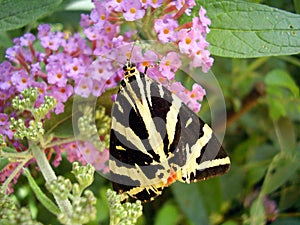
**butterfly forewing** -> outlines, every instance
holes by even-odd
[[[163,188],[177,180],[184,182],[189,183],[225,173],[229,168],[230,162],[229,158],[209,126],[202,121],[199,117],[182,102],[179,97],[172,93],[161,84],[151,79],[144,74],[135,70],[135,74],[128,76],[121,82],[122,86],[120,88],[112,110],[112,121],[110,143],[110,157],[109,161],[110,173],[114,189],[120,193],[125,192],[135,198],[145,201],[153,200],[157,196],[161,194]]]

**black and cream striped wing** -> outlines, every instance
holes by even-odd
[[[133,197],[145,201],[151,200],[161,193],[164,187],[169,185],[168,184],[171,171],[176,174],[176,179],[180,181],[189,183],[225,173],[229,169],[230,160],[217,139],[212,132],[211,128],[206,124],[177,97],[159,83],[147,77],[143,74],[132,76],[123,80],[112,111],[112,121],[110,145],[110,159],[109,161],[110,173],[114,189],[121,193],[126,192]]]

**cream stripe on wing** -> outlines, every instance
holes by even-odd
[[[123,95],[127,100],[131,106],[135,111],[136,113],[137,111],[137,110],[135,106],[135,105],[132,100],[129,96],[126,89],[123,89],[121,93],[118,94],[123,94]],[[123,107],[119,104],[117,105],[120,106],[121,109]],[[123,112],[123,109],[122,110]]]
[[[129,142],[134,146],[136,147],[136,150],[140,150],[141,151],[152,158],[152,155],[149,153],[148,152],[143,143],[141,140],[130,127],[126,127],[121,124],[122,123],[117,122],[116,118],[112,117],[112,129],[116,131],[122,135],[122,136],[126,137],[127,141],[128,142]],[[123,140],[122,139],[118,137],[118,134],[116,134],[116,136],[119,140]],[[126,143],[121,143],[124,144],[126,147]],[[134,141],[134,143],[131,142]]]
[[[146,86],[146,92],[147,98],[151,107],[152,107],[152,103],[151,92],[151,82],[148,82],[145,78]]]
[[[121,113],[124,113],[124,111],[122,107],[118,101],[117,101],[114,103],[115,105]]]
[[[160,134],[157,130],[151,114],[149,106],[147,103],[146,97],[145,88],[141,79],[140,76],[136,76],[136,80],[141,95],[141,99],[138,99],[138,98],[132,87],[130,83],[127,83],[128,90],[132,96],[135,102],[140,114],[142,118],[149,135],[148,139],[152,149],[153,149],[155,153],[159,155],[160,159],[160,161],[164,161],[166,160],[166,156],[163,150],[164,146],[164,144]],[[146,80],[146,86],[147,86],[150,81]]]
[[[215,159],[207,161],[202,162],[202,163],[197,166],[197,170],[202,170],[218,166],[230,164],[230,160],[228,156],[224,158]]]
[[[150,78],[149,77],[145,77],[145,79],[148,85],[149,84],[151,87],[151,84],[155,84],[155,87],[159,88],[158,89],[159,96],[155,95],[153,96],[163,98],[165,93],[163,89],[163,85],[159,84],[161,83],[156,82]],[[153,93],[148,92],[149,95],[148,97],[149,99],[149,96],[151,97]]]
[[[163,98],[164,96],[164,92],[163,87],[160,83],[158,86],[160,97]]]
[[[206,124],[205,123],[202,129],[203,129],[203,133],[204,133],[202,137],[198,139],[198,141],[192,146],[191,147],[187,144],[186,143],[186,148],[187,160],[185,165],[183,166],[182,171],[183,177],[186,177],[188,182],[190,179],[190,174],[192,174],[196,175],[196,171],[199,166],[196,160],[201,155],[203,147],[208,143],[212,135],[212,131],[210,127]]]
[[[178,117],[178,115],[181,105],[182,101],[176,96],[172,94],[172,98],[173,100],[171,104],[170,109],[167,114],[166,117],[166,129],[168,137],[169,142],[168,149],[169,149],[174,140],[176,130],[176,126]]]
[[[155,177],[151,178],[147,177],[146,175],[137,164],[136,164],[130,168],[123,166],[117,165],[115,161],[113,160],[109,160],[109,167],[112,172],[116,174],[126,176],[130,178],[131,180],[140,182],[141,186],[148,186],[158,184],[160,184],[160,187],[163,183],[163,181],[156,175]],[[160,173],[160,171],[157,171],[157,173]],[[150,165],[149,169],[149,171],[151,167]],[[127,184],[125,185],[129,185],[131,184]]]

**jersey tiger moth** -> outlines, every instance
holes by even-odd
[[[134,63],[132,63],[129,59],[123,68],[124,72],[124,78],[121,83],[116,99],[113,105],[111,117],[112,117],[110,140],[110,155],[109,162],[110,174],[114,190],[120,193],[126,193],[130,196],[144,202],[151,201],[156,197],[161,194],[163,189],[178,180],[182,182],[189,183],[195,182],[226,173],[230,165],[230,159],[213,133],[212,129],[205,123],[191,110],[183,103],[181,99],[171,92],[161,84],[146,76],[146,74],[138,71]]]

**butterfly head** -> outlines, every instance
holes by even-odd
[[[135,75],[138,75],[139,73],[137,69],[135,64],[133,63],[128,59],[127,60],[127,61],[125,65],[123,66],[124,74],[125,78],[128,78]]]

